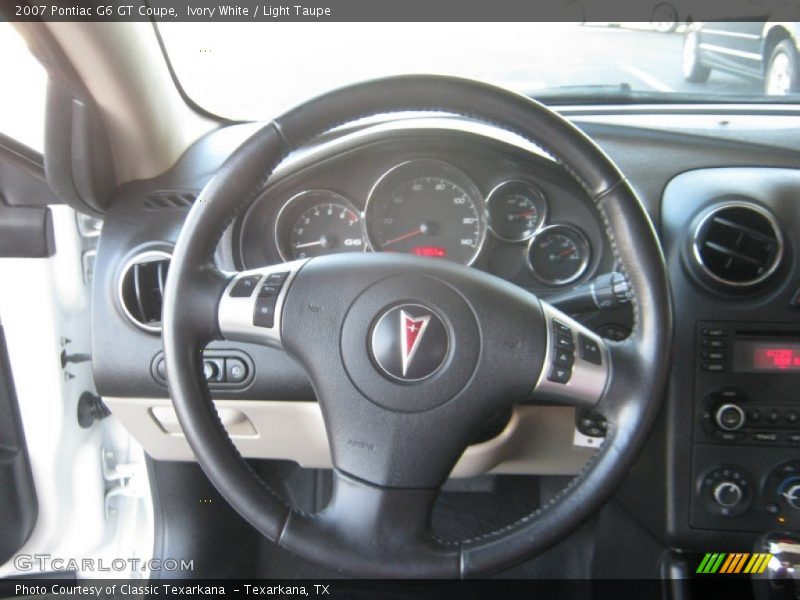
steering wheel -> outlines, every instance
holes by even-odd
[[[375,577],[474,577],[507,567],[554,545],[601,507],[617,489],[648,435],[664,390],[671,342],[671,306],[664,262],[651,222],[634,192],[609,158],[578,129],[546,107],[526,97],[476,81],[438,76],[398,76],[349,86],[309,101],[264,126],[234,152],[204,189],[186,219],[175,248],[164,297],[163,342],[171,397],[183,430],[202,468],[223,497],[263,535],[299,556],[344,573]],[[385,253],[331,255],[227,275],[214,267],[213,254],[224,230],[261,192],[274,169],[289,153],[331,128],[368,116],[400,111],[439,111],[479,120],[528,138],[560,162],[593,201],[632,293],[634,328],[626,341],[610,343],[537,297],[497,277],[446,261]],[[516,400],[529,397],[594,408],[608,419],[606,440],[579,475],[552,502],[501,529],[456,542],[439,540],[430,530],[431,512],[439,491],[464,449],[486,422]],[[324,510],[311,515],[292,508],[256,477],[232,444],[215,411],[202,371],[202,348],[213,339],[239,340],[281,348],[300,362],[310,378],[324,418],[334,467],[332,498]]]

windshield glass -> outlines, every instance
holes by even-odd
[[[696,23],[690,26],[670,21],[653,23],[397,23],[163,23],[158,25],[177,76],[188,96],[207,111],[232,119],[262,119],[272,117],[305,99],[341,85],[380,76],[407,73],[431,73],[464,76],[491,82],[555,103],[586,102],[666,102],[792,101],[797,87],[794,24],[781,23],[778,30],[765,22]]]

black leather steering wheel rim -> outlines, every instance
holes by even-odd
[[[501,569],[552,546],[590,516],[615,492],[645,441],[658,410],[667,375],[672,328],[670,299],[664,261],[653,227],[642,204],[611,160],[581,131],[549,109],[526,97],[476,81],[438,76],[399,76],[350,86],[313,99],[267,124],[234,152],[203,191],[188,216],[174,251],[164,299],[163,339],[170,393],[185,436],[210,480],[237,511],[261,533],[293,552],[341,572],[368,576],[473,577]],[[475,119],[517,134],[538,145],[559,161],[593,200],[613,250],[633,293],[634,328],[629,339],[613,345],[612,373],[598,408],[610,419],[606,442],[584,469],[550,504],[498,531],[449,545],[433,538],[405,553],[400,549],[384,557],[372,541],[381,539],[381,529],[363,532],[353,540],[322,517],[295,512],[257,478],[238,453],[218,419],[202,374],[201,350],[208,341],[221,338],[216,309],[229,279],[213,266],[213,256],[220,237],[231,221],[254,201],[277,165],[290,153],[327,130],[360,118],[399,111],[438,111]],[[362,494],[362,482],[337,471],[338,494],[354,507],[395,519],[390,534],[413,530],[420,524],[403,519],[410,502],[432,503],[429,492],[383,490],[379,496]]]

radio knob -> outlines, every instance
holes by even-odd
[[[792,508],[800,510],[800,483],[795,483],[782,493],[782,495],[786,501]]]
[[[745,413],[737,404],[727,403],[720,406],[715,413],[715,420],[718,427],[726,431],[735,431],[741,428],[745,422]]]
[[[714,486],[713,491],[713,498],[721,507],[730,508],[737,506],[741,501],[744,495],[740,486],[733,481],[723,480]]]

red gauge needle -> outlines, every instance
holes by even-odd
[[[406,233],[386,241],[380,246],[383,248],[392,245],[396,243],[423,233],[422,227],[417,229]]]
[[[570,248],[560,252],[559,255],[560,257],[564,257],[574,253],[575,251],[575,249],[574,248]]]
[[[536,215],[536,211],[525,211],[527,212],[514,213],[513,212],[512,217],[517,218],[528,218],[532,217]]]

